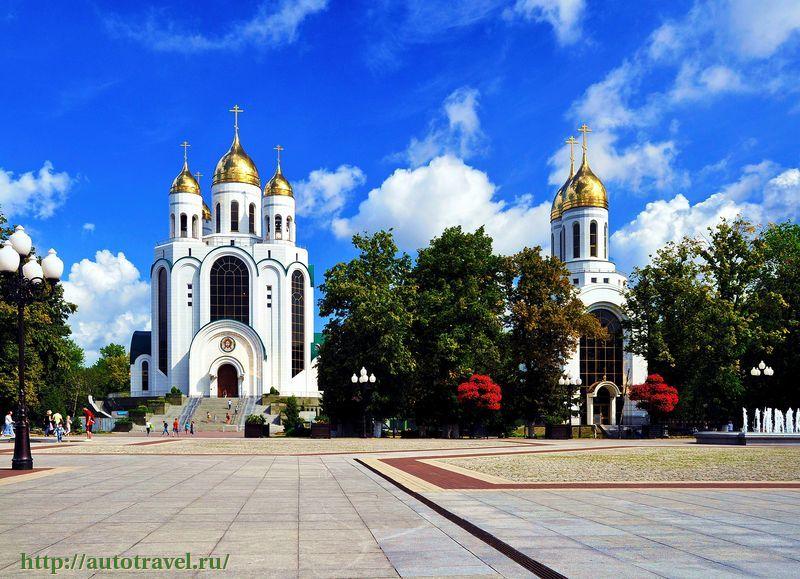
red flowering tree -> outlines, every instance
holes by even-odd
[[[676,388],[665,383],[664,378],[658,374],[650,374],[647,378],[644,384],[635,385],[630,388],[629,395],[630,399],[637,402],[639,407],[647,411],[651,418],[654,422],[664,418],[675,409],[678,402],[678,392]]]
[[[501,387],[486,375],[473,374],[467,381],[459,385],[457,389],[457,399],[462,409],[463,415],[475,431],[475,425],[481,425],[495,413],[500,410],[502,397]]]

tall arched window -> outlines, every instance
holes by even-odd
[[[270,239],[270,218],[271,217],[267,216],[264,219],[264,223],[265,239],[268,240]]]
[[[580,372],[583,385],[588,387],[597,382],[606,379],[621,387],[623,379],[623,334],[620,320],[615,314],[606,309],[598,309],[591,312],[608,332],[608,340],[580,338]]]
[[[248,233],[255,234],[255,204],[251,203],[248,210]]]
[[[566,228],[562,227],[560,233],[560,244],[559,248],[560,258],[564,262],[566,254],[565,243],[565,229]]]
[[[239,258],[232,256],[222,256],[212,266],[210,274],[210,320],[232,319],[249,325],[249,274],[246,264]]]
[[[196,239],[199,238],[199,234],[198,229],[199,220],[197,215],[192,216],[192,237]]]
[[[597,222],[593,220],[590,224],[590,257],[597,257],[598,247],[598,231]]]
[[[608,227],[607,222],[604,226],[604,238],[603,236],[604,244],[604,251],[603,255],[604,259],[608,259]]]
[[[239,205],[237,201],[232,201],[230,211],[231,211],[230,220],[230,228],[231,232],[239,232]]]
[[[182,213],[180,216],[180,236],[184,238],[188,236],[188,222],[186,214]]]
[[[579,223],[574,221],[572,226],[573,240],[572,239],[573,247],[573,258],[576,259],[580,258],[580,246],[581,242],[580,227]]]
[[[282,218],[280,215],[276,215],[275,218],[275,239],[282,239]]]
[[[167,375],[168,365],[167,357],[168,353],[168,312],[167,297],[168,293],[167,282],[167,269],[162,267],[157,274],[157,305],[158,319],[157,324],[158,364],[158,368],[163,374]]]
[[[300,373],[304,369],[305,349],[305,320],[304,311],[305,297],[304,276],[301,271],[295,270],[292,275],[291,284],[291,308],[292,310],[291,317],[292,365],[292,375],[293,377]]]
[[[293,220],[291,216],[287,216],[286,221],[286,229],[287,239],[291,241],[293,238],[293,233],[292,229],[293,225]]]
[[[551,233],[551,256],[555,257],[556,253],[555,242],[555,238],[553,233]]]
[[[175,215],[171,213],[170,220],[170,238],[175,238]]]
[[[216,204],[216,209],[215,213],[216,217],[216,233],[220,233],[221,231],[221,208],[219,203]]]
[[[149,364],[146,360],[141,363],[141,391],[149,391]]]

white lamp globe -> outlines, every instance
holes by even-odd
[[[14,249],[10,240],[6,240],[0,250],[0,272],[14,272],[18,269],[20,261],[20,256]]]
[[[24,228],[20,225],[18,225],[14,233],[9,238],[14,249],[18,254],[24,256],[31,252],[32,245],[32,239],[25,233]]]
[[[577,381],[576,379],[575,383],[577,386],[581,386],[582,384],[582,380],[581,378],[577,378]]]
[[[368,377],[365,375],[363,375],[359,377],[359,382],[364,383],[365,383],[368,381]]]
[[[758,368],[763,371],[766,367],[766,365],[764,361],[763,360],[758,364]]]
[[[774,374],[774,370],[770,367],[768,366],[764,371],[765,375],[770,376],[771,376]]]
[[[44,275],[42,267],[38,262],[35,255],[31,254],[22,269],[23,274],[26,279],[35,283],[40,283],[43,279]]]
[[[362,367],[360,371],[361,376],[365,376],[367,375],[367,371],[365,367]]]
[[[59,280],[63,274],[64,266],[63,262],[57,255],[55,250],[51,248],[49,251],[47,256],[43,259],[41,264],[45,277],[50,280]]]
[[[757,376],[761,373],[759,369],[755,367],[752,367],[750,373],[753,376]]]
[[[358,378],[355,373],[351,377],[351,381],[352,383],[356,383],[358,382]]]
[[[558,384],[562,386],[566,385],[566,381],[563,376],[558,380]]]
[[[376,378],[374,374],[371,374],[369,378],[369,382],[371,383],[375,383],[376,382]]]

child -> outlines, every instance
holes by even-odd
[[[70,415],[67,415],[65,421],[65,436],[68,438],[71,432],[71,428],[72,420]]]
[[[63,438],[64,433],[64,429],[63,426],[60,421],[56,423],[55,429],[55,433],[57,440],[58,443],[61,443]]]
[[[187,420],[184,425],[184,433],[187,434],[189,433],[190,428],[190,424],[188,420]]]
[[[163,427],[162,436],[167,435],[165,436],[169,436],[168,425],[168,423],[165,419],[163,422]]]

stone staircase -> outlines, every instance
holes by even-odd
[[[244,420],[246,416],[245,411],[248,399],[244,398],[199,398],[200,401],[194,413],[195,428],[199,432],[227,432],[243,430]],[[229,411],[231,416],[230,424],[226,423],[226,415]],[[228,409],[228,401],[232,402],[230,412]]]

